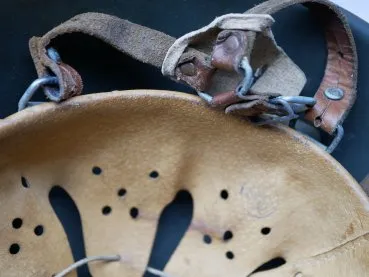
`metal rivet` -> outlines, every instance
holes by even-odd
[[[181,72],[186,75],[188,76],[192,76],[196,75],[197,70],[196,69],[195,65],[191,62],[187,62],[187,63],[182,64],[180,67]]]
[[[344,91],[342,89],[335,87],[330,87],[332,88],[327,88],[324,92],[325,95],[328,99],[333,100],[341,100],[344,96]]]
[[[303,277],[302,273],[300,272],[299,272],[295,274],[295,277]]]

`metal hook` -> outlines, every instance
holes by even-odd
[[[254,82],[254,75],[253,70],[247,58],[245,56],[241,61],[239,66],[242,70],[244,74],[244,78],[243,79],[237,87],[236,89],[236,93],[239,98],[244,99]]]
[[[283,122],[292,120],[298,118],[298,116],[293,109],[290,103],[289,104],[286,100],[279,98],[274,98],[269,100],[270,103],[274,104],[278,104],[282,105],[284,109],[287,113],[287,115],[283,116],[276,116],[272,117],[271,115],[261,115],[260,118],[267,117],[267,119],[257,122],[257,126],[258,125],[272,124],[278,122]]]
[[[36,91],[41,87],[45,85],[57,85],[59,84],[58,79],[57,77],[51,76],[46,76],[48,77],[44,77],[34,80],[31,84],[27,89],[21,98],[18,104],[18,111],[20,111],[26,108],[28,104],[28,103],[33,96]]]

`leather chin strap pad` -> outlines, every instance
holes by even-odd
[[[315,95],[317,103],[314,107],[307,112],[305,118],[313,123],[317,127],[321,128],[330,134],[334,133],[338,125],[342,124],[356,99],[357,77],[358,61],[355,43],[350,27],[342,11],[333,3],[329,1],[319,0],[308,1],[306,0],[270,0],[251,9],[246,13],[261,13],[272,14],[295,4],[305,4],[321,22],[326,34],[327,52],[327,62],[323,79],[318,90]],[[326,97],[324,93],[328,88],[338,88],[344,91],[344,97],[339,100],[331,100]]]
[[[367,275],[369,268],[369,200],[359,186],[341,165],[324,151],[292,129],[281,126],[259,127],[209,108],[196,97],[176,92],[136,90],[79,96],[59,104],[49,103],[28,108],[0,122],[0,201],[2,208],[0,215],[0,271],[3,277],[49,277],[73,263],[70,247],[62,225],[50,204],[48,196],[52,186],[61,186],[71,197],[77,206],[81,219],[86,256],[119,254],[123,259],[118,262],[88,264],[92,276],[107,277],[132,277],[143,276],[151,251],[161,212],[180,190],[187,190],[193,198],[193,216],[189,227],[164,269],[165,273],[172,277],[199,276],[203,277],[226,276],[266,276],[270,277],[329,276],[342,277]],[[277,257],[283,257],[287,264],[271,270],[252,274],[259,266]],[[17,230],[12,227],[12,219],[23,218],[24,225]],[[12,255],[7,251],[12,243],[20,244],[20,252]],[[45,230],[43,236],[36,236],[32,229],[41,223]],[[130,211],[133,206],[139,210],[138,218],[131,218]],[[227,230],[232,231],[234,237],[224,242],[223,237]],[[101,212],[105,205],[111,206],[111,213],[106,215]],[[212,244],[203,243],[204,234],[212,237]],[[122,187],[127,190],[123,199],[116,193]],[[221,198],[221,190],[228,190],[228,199]],[[234,259],[228,259],[225,254],[231,250]],[[153,170],[158,172],[156,179],[149,176]],[[22,186],[22,177],[27,180],[28,187]],[[269,233],[262,232],[265,227],[270,228]],[[92,169],[97,166],[102,170],[96,172]]]

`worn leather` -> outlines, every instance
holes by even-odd
[[[47,52],[47,48],[51,46],[52,40],[60,36],[70,33],[83,33],[97,38],[105,42],[125,54],[143,62],[157,67],[161,66],[168,48],[172,45],[175,39],[161,32],[121,19],[117,17],[100,13],[85,13],[74,17],[53,29],[42,37],[32,37],[29,43],[30,51],[39,77],[50,75],[50,71],[57,76],[60,82],[60,95],[59,99],[51,99],[54,101],[62,101],[72,94],[80,94],[82,90],[82,86],[75,87],[75,78],[69,74],[65,74],[63,69],[59,64],[48,57]]]
[[[292,5],[305,3],[320,20],[325,30],[327,43],[328,55],[325,73],[320,86],[315,95],[317,102],[315,106],[306,113],[306,119],[310,120],[316,127],[320,127],[328,133],[333,134],[338,126],[343,122],[356,99],[357,73],[358,62],[355,43],[351,30],[344,15],[336,5],[329,1],[319,0],[269,0],[247,11],[249,13],[261,13],[272,14]],[[340,100],[330,100],[324,94],[325,89],[333,87],[343,89],[344,93],[344,97]]]
[[[322,22],[326,32],[328,55],[326,71],[321,84],[315,96],[317,104],[307,112],[306,116],[316,127],[320,127],[328,133],[333,134],[338,126],[342,123],[356,98],[357,66],[357,58],[355,45],[350,29],[342,12],[333,4],[328,1],[321,0],[317,1],[297,0],[270,0],[251,9],[246,13],[262,13],[271,14],[294,4],[306,3]],[[41,38],[33,38],[30,42],[30,48],[39,76],[45,76],[51,70],[61,81],[60,91],[58,97],[53,94],[46,95],[54,101],[61,101],[73,95],[80,94],[83,86],[75,86],[76,80],[64,74],[62,68],[50,59],[46,54],[46,49],[55,37],[72,32],[80,32],[94,36],[106,42],[121,51],[141,61],[160,67],[169,48],[176,39],[162,33],[112,16],[95,13],[87,13],[76,17],[57,27]],[[213,75],[214,70],[206,60],[207,56],[203,53],[194,49],[188,49],[185,63],[194,68],[197,74],[182,72],[182,58],[175,72],[177,80],[183,81],[197,90],[214,89],[219,92],[223,86],[227,92],[238,84],[240,78],[229,78],[225,76]],[[324,90],[332,87],[337,87],[343,90],[345,94],[342,100],[329,100],[324,94]],[[273,87],[277,90],[278,86],[266,86],[269,91],[265,91],[265,82],[258,81],[252,91],[273,94]],[[212,76],[215,80],[215,84],[209,85]],[[284,79],[278,78],[277,83],[281,84]],[[232,110],[238,109],[241,105],[236,105]],[[275,80],[276,76],[274,72],[271,80]],[[288,64],[288,68],[292,68],[294,64]],[[193,64],[189,60],[197,60]],[[264,79],[271,74],[265,74]],[[292,87],[293,80],[289,81]]]
[[[49,190],[56,185],[63,187],[75,201],[81,217],[87,256],[121,254],[121,262],[101,263],[97,262],[89,265],[91,275],[101,277],[142,276],[148,260],[161,211],[173,198],[178,191],[184,189],[191,193],[194,203],[193,217],[189,228],[164,270],[170,276],[245,276],[292,277],[307,276],[366,277],[369,270],[369,199],[343,167],[324,151],[291,129],[280,126],[261,128],[208,108],[196,97],[169,91],[127,91],[79,96],[59,104],[49,103],[29,108],[0,121],[0,176],[2,183],[0,190],[2,209],[0,216],[0,276],[13,277],[49,277],[74,262],[64,230],[48,200]],[[251,274],[258,266],[276,257],[284,257],[286,265],[268,271]],[[19,243],[21,247],[19,254],[12,255],[7,251],[12,243]],[[11,222],[18,216],[25,222],[20,229],[13,229]],[[44,235],[36,237],[32,229],[39,224],[44,224]],[[139,217],[133,220],[128,213],[133,206],[139,209]],[[104,216],[100,210],[106,205],[112,206],[112,213]],[[222,241],[227,229],[233,231],[233,239]],[[212,244],[204,244],[203,237],[206,233],[212,237]],[[123,186],[127,191],[124,198],[118,197],[117,192]],[[102,170],[100,175],[93,174],[91,169],[98,165]],[[156,180],[148,176],[154,169],[160,174]],[[226,200],[220,197],[220,192],[225,189],[229,192]],[[27,179],[29,188],[22,187],[21,176]],[[226,251],[232,251],[235,256],[232,260],[226,258]],[[270,227],[270,234],[262,235],[261,228]]]

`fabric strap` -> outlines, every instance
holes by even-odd
[[[156,67],[161,67],[171,46],[175,44],[176,39],[161,32],[108,15],[97,13],[85,13],[77,16],[58,26],[42,37],[33,37],[30,41],[30,49],[39,77],[49,75],[50,71],[58,77],[60,84],[59,89],[46,88],[46,96],[54,101],[61,101],[82,92],[82,82],[77,72],[63,62],[48,55],[47,50],[52,44],[52,40],[57,37],[69,33],[83,33],[97,38],[111,45],[118,50],[138,60]],[[316,125],[332,135],[345,118],[356,98],[357,66],[357,58],[355,46],[351,31],[343,14],[335,5],[328,1],[280,0],[271,0],[257,6],[246,12],[248,14],[272,14],[291,5],[305,3],[310,9],[322,22],[325,27],[328,52],[327,64],[323,80],[315,96],[317,103],[313,108],[306,113],[306,118]],[[240,74],[218,74],[209,60],[215,42],[223,34],[220,29],[215,33],[211,30],[198,40],[191,42],[174,65],[173,79],[186,83],[199,91],[207,90],[211,91],[235,89],[241,78]],[[213,105],[235,104],[234,108],[228,105],[228,111],[252,108],[260,112],[274,110],[278,113],[278,105],[267,103],[268,97],[279,95],[290,95],[294,92],[287,92],[291,87],[299,93],[304,83],[304,75],[282,51],[283,55],[275,55],[273,60],[274,64],[273,68],[287,68],[297,77],[290,80],[281,77],[278,70],[264,73],[260,81],[254,85],[251,97],[246,104],[239,103],[240,99],[234,97],[234,93],[225,93],[215,101]],[[274,46],[268,49],[279,49],[272,40],[268,39],[269,35],[258,41],[255,33],[230,30],[235,35],[245,41],[255,49],[261,49],[266,43]],[[330,100],[325,95],[325,90],[339,88],[345,94],[341,100]],[[244,46],[242,54],[250,56],[256,51]],[[269,32],[271,28],[266,28],[261,34]],[[294,80],[298,80],[293,87]]]

